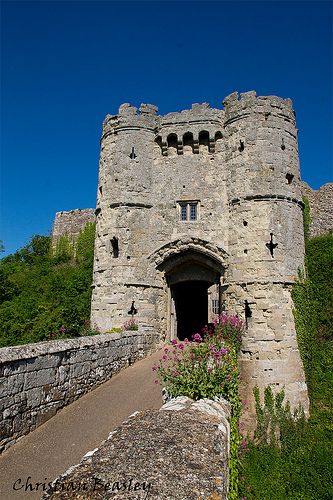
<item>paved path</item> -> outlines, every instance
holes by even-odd
[[[111,430],[122,423],[127,417],[136,411],[151,408],[159,408],[162,402],[160,385],[154,384],[154,375],[151,369],[152,365],[162,356],[160,351],[140,361],[116,375],[110,380],[63,409],[47,422],[26,436],[0,456],[0,500],[25,499],[29,500],[40,498],[42,493],[42,484],[37,492],[31,490],[29,483],[36,489],[36,483],[50,482],[70,467],[78,463],[86,452],[98,447],[103,440],[107,438]],[[17,491],[13,489],[14,482],[16,488],[24,486]],[[26,483],[30,475],[31,479]]]

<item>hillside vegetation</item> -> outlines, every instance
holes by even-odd
[[[249,443],[248,448],[244,451],[241,463],[242,491],[243,497],[250,500],[329,500],[333,498],[332,442],[333,432],[333,326],[333,235],[324,235],[306,241],[306,261],[307,277],[300,276],[298,283],[294,286],[293,295],[298,343],[304,366],[309,392],[311,417],[308,421],[301,419],[297,422],[288,421],[283,427],[279,446],[261,442]]]
[[[0,347],[37,342],[52,339],[73,337],[92,333],[89,327],[95,224],[88,224],[79,236],[75,246],[68,238],[62,237],[59,242],[57,249],[52,250],[50,237],[42,236],[34,236],[28,245],[14,254],[3,258],[0,262]]]

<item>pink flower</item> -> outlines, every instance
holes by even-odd
[[[173,339],[172,341],[171,339],[171,344],[173,345],[177,345],[177,339]]]
[[[179,344],[178,347],[179,349],[183,350],[185,346],[183,345],[185,344]]]
[[[200,334],[198,333],[194,333],[196,334],[192,335],[192,339],[196,342],[202,342],[203,339],[202,338]]]

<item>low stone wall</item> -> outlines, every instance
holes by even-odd
[[[124,367],[145,356],[155,348],[156,339],[154,334],[141,330],[118,333],[104,334],[76,339],[52,341],[5,348],[0,349],[0,453],[16,442],[19,437],[26,434],[49,419],[61,408],[108,379]]]
[[[55,480],[43,499],[61,500],[77,498],[94,499],[138,499],[154,498],[159,500],[200,499],[227,499],[229,475],[230,403],[224,400],[214,401],[205,399],[195,402],[185,396],[173,400],[166,404],[159,410],[150,410],[135,413],[119,427],[110,433],[109,437],[99,448],[87,453],[80,463]]]

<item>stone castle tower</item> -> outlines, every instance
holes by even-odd
[[[211,109],[208,104],[193,104],[192,109],[158,116],[156,106],[144,104],[138,109],[124,103],[116,116],[107,115],[102,131],[96,218],[97,223],[92,304],[92,323],[102,331],[121,326],[128,318],[133,301],[137,313],[135,317],[141,327],[157,332],[161,341],[188,337],[224,310],[243,318],[247,325],[240,363],[244,394],[250,394],[254,385],[263,388],[270,384],[279,388],[285,387],[286,397],[294,408],[300,402],[307,413],[308,401],[303,368],[297,345],[290,290],[304,261],[304,244],[297,135],[292,101],[272,96],[259,98],[254,91],[241,94],[233,93],[224,100],[224,109]]]

